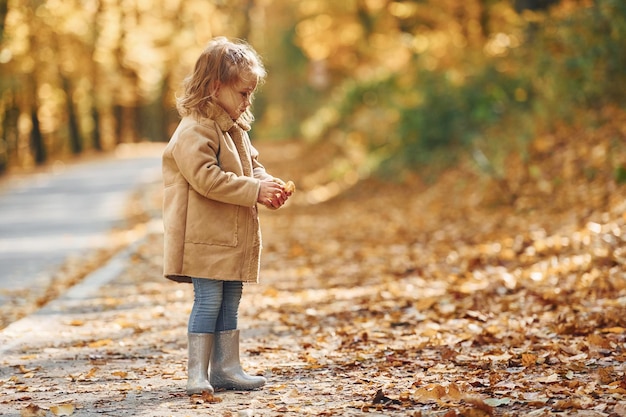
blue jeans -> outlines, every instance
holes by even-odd
[[[242,294],[243,283],[239,281],[226,281],[207,279],[202,279],[192,278],[192,282],[194,287],[194,304],[190,316],[188,326],[188,333],[213,333],[237,329],[238,315],[238,309]]]

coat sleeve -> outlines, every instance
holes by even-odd
[[[180,133],[172,153],[181,174],[197,193],[207,198],[225,203],[249,207],[255,206],[260,188],[260,180],[224,170],[219,164],[218,156],[219,148],[219,132],[215,127],[202,124],[194,124]]]
[[[259,153],[257,149],[250,143],[250,151],[252,160],[253,174],[254,178],[261,180],[272,180],[274,177],[268,174],[264,166],[258,161]]]

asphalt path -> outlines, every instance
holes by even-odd
[[[0,193],[0,306],[16,291],[48,284],[51,277],[69,257],[80,255],[105,246],[108,232],[123,225],[125,208],[132,193],[144,184],[160,180],[160,154],[153,149],[149,152],[105,158],[68,165],[58,164],[36,174],[13,176],[4,180]]]

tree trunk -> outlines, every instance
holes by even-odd
[[[91,111],[91,115],[93,123],[92,140],[93,148],[98,151],[103,150],[102,141],[100,130],[100,113],[94,103]]]
[[[2,123],[2,136],[0,144],[0,158],[2,162],[2,166],[1,171],[8,169],[9,165],[12,160],[15,161],[17,156],[16,152],[19,134],[18,129],[18,120],[20,111],[15,98],[15,88],[12,88],[10,93],[5,94],[6,101],[4,102],[5,108]]]
[[[3,39],[5,23],[7,14],[8,14],[8,0],[0,0],[0,40],[2,40]]]
[[[47,158],[47,155],[43,138],[41,131],[40,126],[38,115],[38,110],[36,104],[31,110],[31,116],[32,128],[30,137],[31,141],[31,151],[32,151],[34,160],[37,165],[41,165],[45,163]]]
[[[62,75],[62,80],[63,88],[66,94],[66,104],[68,115],[68,128],[69,132],[70,148],[73,154],[80,154],[83,150],[83,145],[77,118],[77,116],[72,97],[71,85],[69,79]]]

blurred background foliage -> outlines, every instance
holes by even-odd
[[[590,123],[601,123],[602,108],[624,108],[626,97],[626,3],[622,0],[73,0],[0,0],[0,173],[15,167],[29,167],[90,152],[111,150],[121,143],[145,141],[167,141],[178,120],[173,98],[206,41],[218,35],[247,39],[263,56],[270,76],[255,99],[253,140],[298,140],[333,151],[324,170],[326,177],[352,183],[372,174],[401,178],[425,167],[446,167],[468,154],[482,171],[496,177],[502,175],[509,154],[527,155],[528,141],[562,123],[587,117]]]

